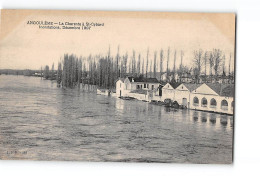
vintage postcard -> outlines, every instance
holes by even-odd
[[[235,68],[235,13],[188,13],[154,12],[75,11],[47,10],[1,10],[0,63],[0,160],[84,161],[115,162],[151,162],[176,163],[232,164],[233,155]]]

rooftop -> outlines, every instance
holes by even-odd
[[[219,95],[221,96],[230,97],[234,97],[234,84],[224,84],[214,83],[216,84],[210,83],[206,83],[206,85],[207,85]]]
[[[150,78],[136,77],[127,77],[131,83],[133,79],[135,83],[136,82],[140,82],[155,83],[159,83],[159,81],[155,78]]]
[[[196,89],[200,86],[203,84],[201,84],[187,83],[183,83],[183,84],[190,92]]]

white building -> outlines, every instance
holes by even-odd
[[[233,114],[234,102],[234,85],[232,84],[220,84],[204,83],[199,87],[191,92],[190,101],[192,102],[190,108],[193,109],[208,111],[225,113],[232,114]]]
[[[190,98],[191,94],[192,91],[196,89],[200,86],[202,85],[200,84],[183,83],[179,85],[175,90],[175,100],[181,105],[183,105],[187,107],[187,108],[191,108],[190,104],[191,104]]]
[[[123,96],[125,93],[126,87],[125,89],[126,85],[124,83],[124,79],[123,78],[119,78],[116,82],[116,95],[119,97]]]
[[[173,84],[172,86],[169,82],[162,89],[162,95],[160,100],[163,101],[166,99],[171,99],[172,101],[176,101],[181,105],[183,105],[190,109],[194,109],[198,110],[216,112],[231,114],[233,114],[234,101],[233,96],[234,98],[234,85],[232,84],[220,84],[216,83],[214,84],[210,83],[198,84],[193,84],[183,83],[176,87],[176,89]]]
[[[172,85],[169,83],[168,83],[162,87],[162,94],[161,98],[162,100],[169,99],[174,100],[175,94],[175,90],[173,86],[174,85]]]
[[[172,101],[176,101],[181,105],[183,105],[187,107],[188,108],[190,108],[190,95],[193,90],[200,86],[200,84],[194,84],[182,83],[178,83],[172,84],[168,83],[162,88],[162,92],[161,101],[163,101],[166,99],[171,99]]]
[[[152,100],[163,101],[166,99],[171,99],[172,101],[176,101],[181,105],[183,105],[190,109],[231,114],[233,114],[234,100],[234,84],[205,83],[201,84],[182,83],[173,84],[167,83],[161,88],[159,88],[160,84],[156,78],[147,78],[149,79],[141,78],[128,77],[124,79],[121,78],[117,80],[116,85],[116,93],[118,97],[125,96],[133,97],[137,99],[142,100],[150,101]],[[154,93],[157,92],[157,94]]]
[[[126,77],[125,79],[123,78],[119,78],[116,83],[116,93],[118,97],[125,96],[131,96],[138,99],[142,99],[147,100],[152,98],[153,94],[152,92],[158,91],[157,90],[160,84],[158,80],[156,78],[152,78],[134,77]],[[142,95],[137,95],[140,94]]]

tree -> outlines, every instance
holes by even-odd
[[[224,74],[225,72],[225,53],[222,58],[223,62],[222,63],[222,68]]]
[[[86,78],[87,76],[86,65],[84,62],[83,66],[82,79],[82,84],[85,85]]]
[[[80,84],[82,81],[82,59],[81,56],[78,62],[78,74],[77,72],[78,76],[77,75],[78,78],[78,86],[80,86]]]
[[[62,80],[62,87],[68,87],[69,85],[69,63],[68,54],[64,54],[63,63],[63,67],[62,71],[63,69]]]
[[[195,69],[194,72],[196,79],[196,83],[199,83],[199,77],[201,73],[201,69],[203,62],[202,56],[203,52],[200,48],[199,50],[195,50],[194,53],[194,58],[193,60]]]
[[[131,58],[128,65],[128,73],[130,74],[131,73],[131,69],[132,61]]]
[[[205,73],[205,78],[204,82],[208,81],[207,80],[207,71],[208,57],[208,51],[205,51],[204,55],[204,59]]]
[[[180,78],[180,82],[182,82],[183,70],[183,59],[184,53],[181,49],[181,61],[179,69],[179,73],[178,74]]]
[[[54,62],[52,65],[51,75],[51,79],[54,80],[55,80],[55,75],[54,66]]]
[[[147,50],[146,64],[146,79],[148,76],[148,67],[149,53],[149,47]]]
[[[205,77],[207,75],[207,71],[208,57],[208,51],[205,51],[204,55],[204,59],[205,73]]]
[[[119,74],[119,62],[120,58],[119,53],[119,44],[118,47],[116,58],[116,77],[117,77],[121,76]]]
[[[161,82],[161,77],[163,69],[163,60],[164,58],[163,51],[161,48],[160,55],[160,80]]]
[[[141,72],[141,55],[140,52],[138,56],[137,69],[137,75],[139,76]]]
[[[143,57],[142,64],[142,75],[144,75],[144,59]]]
[[[198,81],[199,79],[199,74],[200,76],[199,71],[199,70],[196,66],[193,70],[193,74],[195,77],[195,78],[196,83],[200,83]]]
[[[210,67],[210,77],[212,83],[213,72],[212,71],[214,67],[214,57],[212,51],[210,51],[209,54],[209,58],[208,59]]]
[[[126,53],[124,57],[124,73],[125,75],[123,76],[126,76],[127,70],[127,66],[128,54]]]
[[[166,78],[168,82],[169,80],[169,65],[170,51],[170,47],[168,47],[167,58],[167,66],[166,71],[167,75]]]
[[[57,84],[60,85],[62,80],[62,65],[60,61],[58,64],[57,76],[56,80],[57,78]]]
[[[152,59],[150,62],[150,79],[152,76]]]
[[[135,50],[133,50],[132,63],[132,75],[136,75],[136,65],[135,54]]]
[[[231,54],[230,52],[229,65],[229,76],[231,73],[231,67],[230,69],[231,65]]]
[[[193,59],[194,65],[197,69],[199,76],[201,72],[201,68],[203,63],[202,56],[203,52],[200,48],[197,52],[197,50],[194,51],[194,61]]]
[[[212,73],[213,75],[212,70],[214,66],[214,59],[212,51],[209,53],[209,57],[208,60],[209,58],[210,71],[210,75],[212,75]]]
[[[154,55],[154,60],[153,65],[154,63],[153,68],[153,75],[155,79],[156,77],[156,70],[157,72],[156,63],[157,57],[157,53],[155,50]],[[151,66],[151,65],[150,64],[150,66]],[[151,69],[150,70],[151,72]],[[150,75],[150,77],[151,77],[151,76]]]
[[[174,62],[173,75],[173,79],[175,79],[176,70],[176,56],[177,54],[175,49],[174,54]],[[177,80],[175,80],[175,81],[176,81]]]
[[[215,76],[218,76],[219,69],[221,64],[222,58],[221,59],[222,55],[222,51],[219,49],[213,49],[213,53],[212,51],[214,62],[214,66]]]
[[[50,75],[49,70],[49,66],[47,65],[46,64],[43,75],[45,79],[49,79]]]

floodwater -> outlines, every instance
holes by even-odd
[[[218,114],[189,110],[175,110],[139,101],[122,100],[114,97],[110,97],[76,89],[67,89],[57,88],[57,83],[34,77],[14,76],[2,75],[0,77],[0,159],[49,160],[106,161],[139,162],[167,162],[190,163],[232,163],[232,157],[233,117]]]

